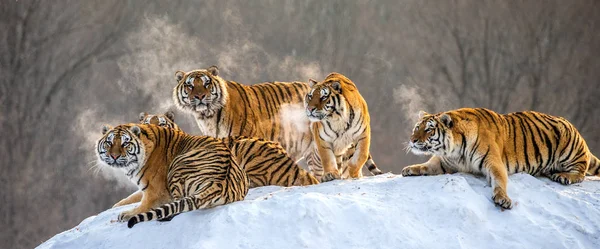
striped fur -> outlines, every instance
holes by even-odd
[[[312,171],[324,171],[321,181],[328,181],[340,178],[340,172],[347,171],[348,177],[357,178],[362,176],[361,169],[366,162],[371,162],[369,169],[374,174],[380,174],[381,172],[372,161],[369,151],[370,141],[370,119],[367,104],[360,94],[355,84],[349,78],[337,73],[330,73],[322,83],[310,79],[311,87],[310,92],[306,94],[304,102],[307,116],[311,122],[311,129],[315,145],[314,149],[318,154],[322,163],[317,165],[322,165],[323,169],[316,169]],[[344,160],[345,156],[349,160]]]
[[[222,138],[232,136],[240,136],[255,137],[279,143],[296,162],[305,157],[310,169],[322,169],[321,165],[312,165],[320,160],[308,160],[316,157],[312,142],[313,138],[309,128],[310,122],[303,113],[303,99],[310,89],[308,84],[301,82],[272,82],[249,85],[245,85],[225,80],[220,77],[216,66],[212,66],[207,69],[199,69],[188,72],[176,71],[175,78],[178,83],[173,92],[173,99],[178,108],[193,115],[201,131],[205,135]],[[322,170],[312,171],[318,178],[322,174]]]
[[[600,162],[589,150],[583,138],[572,124],[563,118],[531,111],[503,114],[499,114],[490,110],[481,108],[463,108],[433,115],[424,113],[415,127],[409,143],[410,150],[416,154],[433,155],[427,163],[405,167],[402,171],[402,176],[431,175],[459,172],[467,172],[485,175],[492,186],[493,192],[492,198],[495,204],[507,209],[512,208],[512,201],[507,194],[507,175],[522,172],[537,176],[542,175],[562,184],[567,185],[582,182],[586,174],[600,175]]]
[[[128,227],[133,227],[136,223],[152,220],[167,220],[180,213],[200,209],[209,208],[237,201],[243,200],[248,190],[248,179],[245,173],[238,164],[236,159],[221,139],[205,136],[192,136],[178,130],[153,125],[133,124],[127,124],[111,128],[107,127],[103,129],[104,136],[97,143],[97,154],[101,162],[124,171],[129,178],[137,185],[140,191],[135,193],[119,202],[116,206],[134,202],[142,197],[140,205],[132,210],[126,211],[119,215],[119,221],[128,221]]]
[[[298,165],[289,157],[284,149],[278,143],[258,138],[253,138],[241,136],[235,136],[222,139],[236,157],[248,176],[250,184],[250,188],[270,185],[285,186],[302,186],[318,184],[318,180],[310,173]]]
[[[171,110],[161,115],[162,114],[155,115],[146,113],[144,112],[140,113],[139,122],[142,124],[150,124],[157,125],[169,128],[180,130],[179,126],[174,122],[174,114]]]
[[[282,106],[288,104],[297,104],[301,105],[303,96],[310,88],[303,82],[273,82],[257,84],[249,86],[230,81],[223,80],[218,74],[218,69],[214,66],[207,69],[194,70],[186,73],[179,70],[176,74],[178,84],[174,89],[173,96],[175,104],[184,111],[193,114],[201,131],[205,135],[221,138],[232,136],[241,136],[256,137],[280,143],[293,159],[298,160],[309,150],[311,143],[311,137],[307,127],[309,123],[308,119],[298,120],[298,124],[289,123],[282,119]]]
[[[273,185],[286,187],[291,186],[305,186],[319,183],[315,177],[297,164],[278,143],[258,138],[254,138],[242,136],[223,137],[223,140],[227,147],[231,150],[233,155],[238,159],[238,163],[244,170],[248,176],[249,182],[249,188]],[[143,113],[144,117],[140,122],[145,123],[149,120],[156,121],[148,118],[163,117],[166,121],[159,124],[165,127],[181,130],[174,121],[174,113],[162,115],[153,115]]]

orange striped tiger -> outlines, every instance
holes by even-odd
[[[169,128],[180,130],[179,126],[174,122],[174,113],[171,111],[169,111],[161,115],[159,115],[149,114],[144,112],[140,113],[139,120],[140,123],[145,124],[150,124],[157,125]]]
[[[370,130],[370,119],[367,104],[352,81],[340,73],[331,73],[321,83],[310,79],[311,88],[310,92],[306,94],[304,103],[307,115],[311,122],[311,128],[315,145],[321,160],[325,173],[321,179],[322,182],[340,178],[339,169],[345,168],[344,163],[347,163],[348,175],[353,178],[361,177],[361,166],[371,159],[369,151],[371,135]],[[355,151],[347,162],[343,160],[349,149],[355,146]]]
[[[231,136],[233,137],[222,138],[226,145],[238,159],[238,161],[248,176],[251,188],[270,185],[285,186],[305,186],[320,183],[313,175],[298,165],[291,159],[283,148],[278,143],[258,138],[254,138],[241,136]]]
[[[261,139],[242,136],[234,136],[222,138],[226,145],[237,159],[239,164],[244,170],[248,176],[249,182],[249,188],[273,185],[286,187],[291,186],[306,186],[320,183],[315,177],[297,164],[278,143]],[[153,123],[165,127],[181,130],[174,121],[174,113],[168,112],[164,115],[155,115],[142,113],[140,123]]]
[[[100,162],[109,166],[120,169],[137,185],[140,190],[119,202],[115,206],[133,203],[141,197],[141,204],[132,210],[122,212],[119,216],[118,221],[128,221],[129,228],[140,222],[152,220],[167,220],[180,213],[200,209],[204,209],[226,204],[244,199],[248,191],[248,177],[238,164],[235,158],[222,140],[206,136],[192,136],[178,130],[153,125],[133,124],[126,124],[112,128],[107,126],[103,127],[103,137],[98,141],[96,151]]]
[[[593,175],[600,175],[600,161],[591,153],[582,137],[574,126],[563,118],[532,111],[504,114],[500,114],[484,108],[464,108],[436,114],[428,114],[423,112],[413,131],[408,148],[415,154],[433,155],[427,163],[405,167],[402,171],[402,176],[433,175],[460,172],[468,172],[485,175],[493,190],[492,201],[501,208],[508,209],[512,208],[512,201],[507,194],[507,183],[508,175],[520,172],[525,172],[534,176],[543,175],[554,181],[567,185],[582,182],[586,173]]]
[[[319,178],[322,173],[321,165],[313,165],[320,160],[311,160],[316,157],[312,143],[312,137],[309,127],[309,121],[303,113],[303,99],[310,89],[308,84],[301,82],[273,82],[250,85],[244,85],[231,81],[226,81],[220,77],[217,66],[212,66],[207,69],[199,69],[188,72],[176,71],[175,78],[178,83],[173,92],[173,99],[175,103],[181,110],[193,114],[202,134],[221,138],[231,136],[239,136],[256,137],[277,142],[282,146],[293,159],[297,161],[305,157],[310,170]],[[371,172],[375,174],[381,173],[373,163],[368,165]],[[297,105],[300,119],[290,121],[290,116],[295,116],[295,109]]]

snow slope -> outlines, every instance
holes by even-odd
[[[600,248],[600,178],[590,176],[582,183],[569,186],[562,186],[545,178],[537,178],[524,174],[510,176],[508,193],[515,205],[512,211],[502,211],[491,203],[491,190],[484,178],[463,174],[417,177],[405,177],[389,174],[373,177],[366,177],[359,180],[336,181],[308,187],[264,187],[251,190],[246,200],[208,210],[200,210],[179,215],[169,222],[144,222],[128,230],[126,224],[113,221],[121,211],[132,208],[136,204],[108,210],[86,219],[74,228],[57,235],[37,248],[325,248]]]

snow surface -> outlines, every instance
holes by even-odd
[[[463,174],[415,177],[403,177],[391,174],[355,180],[340,180],[312,186],[283,188],[270,186],[250,190],[246,200],[207,210],[200,210],[181,214],[169,222],[143,222],[128,230],[126,224],[114,221],[120,212],[131,208],[137,204],[111,209],[86,219],[74,228],[59,234],[42,244],[39,248],[403,248],[600,248],[600,177],[588,177],[584,182],[569,186],[563,186],[546,178],[536,178],[526,174],[510,175],[508,192],[514,203],[513,209],[504,211],[494,206],[491,200],[491,190],[484,178]]]

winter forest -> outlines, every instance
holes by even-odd
[[[0,3],[0,227],[0,248],[32,248],[57,233],[74,226],[87,217],[105,210],[136,188],[111,171],[100,168],[94,155],[94,143],[101,135],[101,125],[137,122],[139,112],[161,113],[172,109],[181,128],[197,134],[198,128],[192,118],[173,107],[174,71],[219,66],[221,78],[247,84],[274,81],[306,81],[310,78],[323,79],[330,71],[345,74],[354,81],[369,105],[372,132],[371,149],[374,160],[383,171],[398,174],[403,167],[426,159],[405,152],[405,147],[420,110],[434,113],[461,107],[486,107],[501,113],[534,110],[564,117],[574,124],[586,140],[592,152],[600,155],[600,2],[593,0],[562,1],[558,0],[482,1],[478,0],[278,1],[233,1],[229,0],[179,1],[55,1],[25,0]]]

